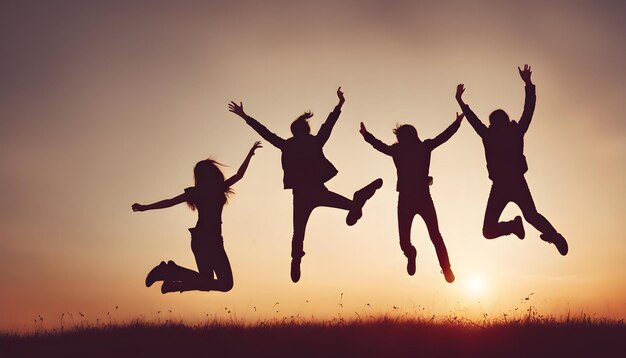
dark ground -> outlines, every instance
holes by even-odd
[[[118,326],[77,328],[66,332],[39,333],[27,335],[0,334],[0,357],[626,357],[626,325],[621,321],[594,322],[582,320],[574,322],[514,322],[491,324],[483,326],[472,323],[435,323],[419,321],[394,322],[382,320],[370,322],[328,323],[284,323],[260,324],[250,327],[223,324],[198,327],[171,324],[163,325],[140,323]]]

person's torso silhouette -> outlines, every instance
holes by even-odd
[[[429,170],[431,158],[431,154],[433,149],[430,144],[431,140],[426,140],[422,142],[418,141],[411,143],[397,143],[392,145],[392,156],[397,172],[397,181],[396,190],[399,192],[410,191],[408,192],[428,190],[430,181]]]
[[[281,148],[281,161],[284,173],[283,179],[284,189],[300,189],[310,187],[317,187],[323,184],[335,176],[338,172],[334,165],[327,159],[323,152],[323,142],[316,136],[308,134],[291,137],[285,141]]]
[[[490,179],[495,181],[504,180],[508,180],[521,177],[527,172],[528,168],[527,162],[523,152],[524,150],[524,133],[515,120],[501,125],[488,127],[482,137],[489,176]]]
[[[185,189],[184,191],[187,196],[188,201],[192,203],[198,212],[198,219],[195,228],[189,230],[195,231],[195,230],[211,234],[221,234],[222,218],[222,211],[226,202],[224,194],[224,190],[208,189],[204,189],[200,187],[194,186]]]

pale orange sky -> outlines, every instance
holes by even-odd
[[[226,310],[252,323],[260,317],[300,316],[322,318],[390,312],[395,305],[408,314],[424,307],[427,313],[445,314],[454,311],[495,315],[513,311],[528,294],[545,314],[584,312],[618,318],[626,317],[626,244],[625,238],[626,126],[622,118],[625,112],[626,10],[620,1],[575,2],[447,2],[425,5],[410,1],[280,2],[59,2],[54,3],[4,2],[0,6],[0,281],[0,329],[34,329],[33,318],[43,315],[49,327],[56,327],[62,312],[83,313],[89,321],[106,320],[108,311],[119,321],[141,316],[156,320],[159,309],[191,322],[205,319],[206,314],[227,317]],[[382,177],[386,184],[367,205],[363,219],[355,227],[346,227],[344,211],[317,208],[308,224],[300,283],[290,282],[291,192],[283,190],[279,151],[268,144],[258,151],[223,216],[224,245],[234,268],[235,288],[229,293],[193,293],[161,295],[157,287],[146,289],[142,282],[150,268],[166,258],[194,268],[187,229],[195,224],[196,214],[184,206],[145,213],[131,213],[130,204],[173,197],[192,184],[192,165],[209,155],[228,165],[226,174],[233,174],[257,136],[243,121],[226,110],[229,100],[244,101],[245,110],[280,135],[288,136],[290,122],[307,108],[315,113],[311,124],[315,131],[336,103],[335,89],[341,84],[348,101],[324,151],[340,172],[326,186],[346,196],[373,178]],[[423,139],[433,137],[450,124],[458,107],[453,97],[456,83],[466,83],[465,99],[484,121],[493,109],[504,108],[514,119],[521,115],[524,91],[515,66],[531,63],[538,96],[534,119],[526,138],[526,153],[530,169],[526,176],[538,208],[570,242],[570,253],[564,258],[528,224],[526,241],[505,237],[490,241],[482,238],[481,227],[489,186],[481,141],[467,123],[431,157],[432,194],[457,281],[447,285],[439,271],[434,250],[420,217],[414,219],[412,238],[418,252],[417,275],[408,277],[397,239],[395,169],[391,160],[372,149],[358,134],[358,122],[364,121],[372,133],[391,144],[396,123],[413,123]],[[511,218],[520,211],[511,204],[502,217]],[[469,283],[482,279],[485,288],[474,291]]]

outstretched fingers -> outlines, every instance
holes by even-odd
[[[228,105],[229,111],[234,112],[237,107],[237,104],[233,101],[231,101]]]
[[[250,151],[253,155],[255,151],[255,150],[259,148],[263,148],[263,147],[260,141],[256,141]]]
[[[458,84],[456,90],[456,97],[459,98],[461,97],[465,90],[464,85],[464,84],[460,83],[462,84]]]
[[[236,114],[241,116],[242,115],[244,114],[243,105],[241,101],[238,105],[236,102],[232,101],[228,104],[229,110],[229,111]]]
[[[531,68],[532,67],[527,64],[525,64],[522,70],[518,65],[518,71],[520,76],[523,80],[525,82],[528,84],[530,83],[532,73]]]

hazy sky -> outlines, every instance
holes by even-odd
[[[255,321],[260,317],[301,316],[323,318],[403,311],[443,314],[454,312],[501,314],[529,304],[520,300],[534,292],[530,302],[546,314],[588,313],[620,318],[626,317],[626,190],[626,104],[626,6],[620,1],[419,2],[415,1],[216,2],[152,1],[1,1],[0,10],[0,329],[32,329],[39,314],[51,328],[57,326],[62,312],[83,313],[88,321],[142,317],[157,319],[167,312],[191,322],[205,319],[207,314]],[[354,227],[345,226],[345,212],[324,208],[314,211],[307,230],[301,282],[294,284],[289,279],[292,196],[282,188],[280,152],[268,143],[258,152],[222,216],[225,247],[233,267],[236,287],[229,293],[160,294],[158,286],[146,290],[143,281],[150,268],[167,258],[194,268],[187,230],[197,218],[186,206],[133,214],[129,205],[175,196],[191,185],[193,164],[210,156],[228,165],[223,171],[232,175],[258,136],[241,119],[226,110],[229,100],[243,101],[246,111],[286,138],[291,121],[308,108],[316,114],[310,123],[315,131],[337,102],[335,91],[341,85],[348,100],[324,152],[340,171],[326,186],[346,196],[375,177],[383,177],[385,185],[368,204],[361,221]],[[516,66],[530,63],[537,88],[537,109],[525,143],[530,170],[526,176],[538,208],[570,242],[570,253],[564,258],[528,224],[524,242],[509,236],[490,241],[482,238],[481,226],[489,188],[482,143],[465,121],[456,135],[433,153],[431,171],[435,181],[431,190],[457,282],[448,285],[439,271],[434,250],[420,217],[415,218],[412,235],[418,251],[417,275],[408,277],[397,239],[395,170],[391,159],[373,150],[357,133],[360,120],[380,139],[392,144],[395,123],[415,124],[422,138],[431,138],[450,125],[458,108],[453,96],[456,83],[466,83],[465,99],[484,121],[493,109],[504,108],[513,119],[521,116],[524,91]],[[502,216],[509,219],[520,212],[511,204]]]

